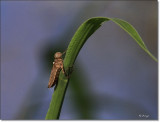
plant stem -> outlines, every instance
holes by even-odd
[[[78,29],[74,35],[67,49],[67,50],[64,61],[64,68],[67,74],[71,74],[70,73],[68,69],[73,66],[77,56],[78,56],[79,52],[86,41],[102,24],[103,22],[111,20],[112,21],[119,26],[129,34],[138,44],[144,51],[156,61],[158,60],[149,52],[143,41],[134,27],[127,22],[123,20],[116,18],[97,17],[96,18],[92,18],[84,22]],[[59,117],[65,94],[69,80],[61,71],[59,77],[58,84],[57,84],[54,92],[52,98],[47,114],[45,119],[59,119]],[[75,80],[74,82],[76,82]]]
[[[52,119],[59,119],[60,112],[63,102],[67,87],[68,83],[68,77],[67,79],[61,71],[60,75],[58,83],[52,96],[52,100],[51,101],[50,106],[47,113],[46,118],[47,119],[51,120]]]

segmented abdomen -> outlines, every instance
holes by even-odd
[[[54,64],[51,71],[49,82],[48,84],[48,88],[51,88],[52,87],[57,83],[60,71],[61,71],[61,67],[56,67],[55,64]]]

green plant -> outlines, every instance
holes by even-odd
[[[118,25],[128,33],[138,44],[151,58],[157,62],[157,60],[150,52],[142,40],[138,33],[134,28],[134,27],[127,22],[123,20],[116,18],[97,17],[93,18],[91,18],[84,22],[78,29],[74,35],[67,49],[67,51],[64,60],[64,69],[68,69],[68,68],[73,66],[77,56],[80,50],[88,38],[102,25],[102,23],[110,20],[114,22],[114,23]],[[52,98],[48,111],[46,117],[46,119],[59,119],[59,117],[63,101],[67,87],[69,80],[61,71],[59,77],[58,83],[54,92]],[[68,72],[70,71],[66,70],[67,73],[70,73]]]

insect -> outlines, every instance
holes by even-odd
[[[63,66],[63,61],[62,56],[65,52],[64,53],[58,52],[56,52],[54,56],[55,60],[54,58],[53,66],[51,72],[49,81],[48,86],[48,88],[50,88],[54,86],[58,81],[58,79],[61,69],[62,71],[65,75],[65,72]]]

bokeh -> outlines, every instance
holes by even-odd
[[[157,37],[158,3],[155,1],[12,1],[2,1],[1,4],[1,119],[5,120],[16,119],[22,119],[26,120],[31,119],[44,119],[48,109],[54,89],[48,89],[47,86],[52,65],[54,53],[58,51],[64,52],[76,30],[83,22],[91,17],[102,16],[119,18],[125,20],[134,26],[141,36],[150,51],[157,57]],[[148,56],[126,32],[112,22],[110,21],[103,24],[88,40],[83,47],[78,56],[75,63],[73,72],[65,97],[61,112],[60,119],[80,119],[85,120],[92,119],[123,120],[158,119],[158,64]]]

